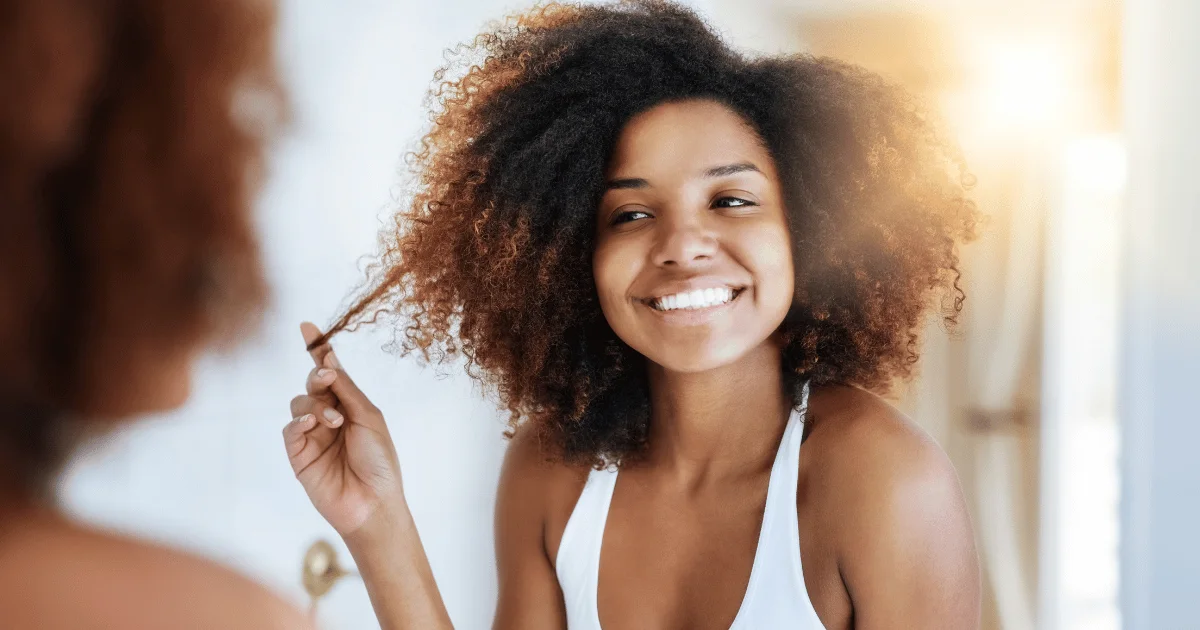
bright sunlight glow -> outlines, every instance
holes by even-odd
[[[1061,44],[1050,39],[1028,36],[1008,40],[985,39],[978,42],[978,66],[982,83],[976,97],[980,99],[978,111],[984,113],[986,126],[999,130],[1042,130],[1058,126],[1066,110],[1071,88],[1072,71],[1069,67],[1067,52]]]

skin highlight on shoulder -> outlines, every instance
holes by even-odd
[[[544,548],[547,558],[553,565],[565,526],[586,482],[591,467],[562,460],[557,454],[557,447],[529,427],[521,427],[508,444],[500,480],[501,492],[511,497],[510,504],[505,506],[505,511],[520,511],[524,516],[535,515],[540,522]],[[501,510],[497,509],[497,518],[501,518]]]
[[[946,453],[923,429],[879,396],[854,387],[837,385],[816,389],[809,403],[814,426],[802,449],[802,477],[804,490],[799,509],[812,518],[811,529],[821,541],[821,549],[809,555],[826,554],[835,559],[837,576],[844,586],[855,627],[887,627],[864,623],[864,615],[871,615],[870,603],[892,602],[892,610],[923,606],[912,618],[945,619],[948,626],[979,621],[979,567],[973,532],[958,477]],[[957,587],[963,584],[976,584],[971,590]]]
[[[52,630],[86,627],[109,627],[141,630],[170,627],[185,630],[217,627],[235,629],[306,630],[314,626],[293,606],[250,579],[225,566],[188,553],[121,535],[71,523],[54,515],[37,515],[5,530],[0,547],[0,609],[6,610],[6,629],[34,628]]]

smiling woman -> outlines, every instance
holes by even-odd
[[[704,372],[731,362],[773,334],[792,305],[794,281],[785,208],[774,161],[753,128],[729,108],[715,101],[691,99],[662,104],[629,120],[613,151],[605,191],[597,210],[593,270],[600,306],[612,331],[632,349],[656,365],[678,372]]]
[[[919,352],[917,332],[942,289],[949,324],[964,304],[957,283],[958,244],[972,236],[976,217],[958,155],[906,93],[855,67],[805,56],[749,59],[734,52],[691,11],[671,3],[641,1],[587,6],[551,5],[518,15],[460,50],[465,75],[444,81],[455,65],[438,73],[433,127],[412,159],[417,189],[389,232],[367,289],[327,333],[304,327],[317,364],[284,432],[291,463],[315,506],[347,538],[384,625],[432,627],[449,623],[403,496],[398,465],[383,417],[333,360],[327,340],[345,328],[386,315],[399,323],[401,349],[438,362],[465,356],[469,372],[494,388],[511,414],[511,445],[499,489],[496,523],[500,592],[496,627],[834,628],[973,627],[978,623],[979,580],[971,532],[955,474],[938,446],[876,394],[911,374]]]

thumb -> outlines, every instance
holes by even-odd
[[[349,413],[351,421],[363,424],[383,423],[382,416],[377,409],[357,386],[345,371],[333,350],[332,346],[327,342],[309,349],[310,356],[317,366],[334,369],[337,373],[330,389],[344,409]],[[310,322],[301,322],[300,329],[307,347],[316,342],[321,336],[321,330]]]
[[[349,413],[352,420],[364,420],[368,417],[378,415],[378,410],[349,376],[338,360],[334,352],[330,349],[322,359],[322,366],[336,370],[337,374],[329,388],[338,399],[343,408]]]

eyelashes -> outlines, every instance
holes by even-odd
[[[616,214],[613,218],[612,225],[619,225],[635,221],[643,217],[648,218],[651,216],[648,212],[637,210],[633,210],[629,211],[623,211]]]
[[[711,208],[718,209],[731,209],[755,207],[760,204],[743,198],[728,195],[720,197],[713,201]],[[613,217],[611,221],[611,225],[615,226],[629,223],[652,217],[651,213],[645,210],[628,210],[617,212]]]
[[[758,204],[748,200],[739,197],[727,196],[723,196],[714,201],[713,205],[716,207],[730,208],[741,207],[746,207],[757,206]],[[726,201],[736,202],[736,205],[720,205]]]

